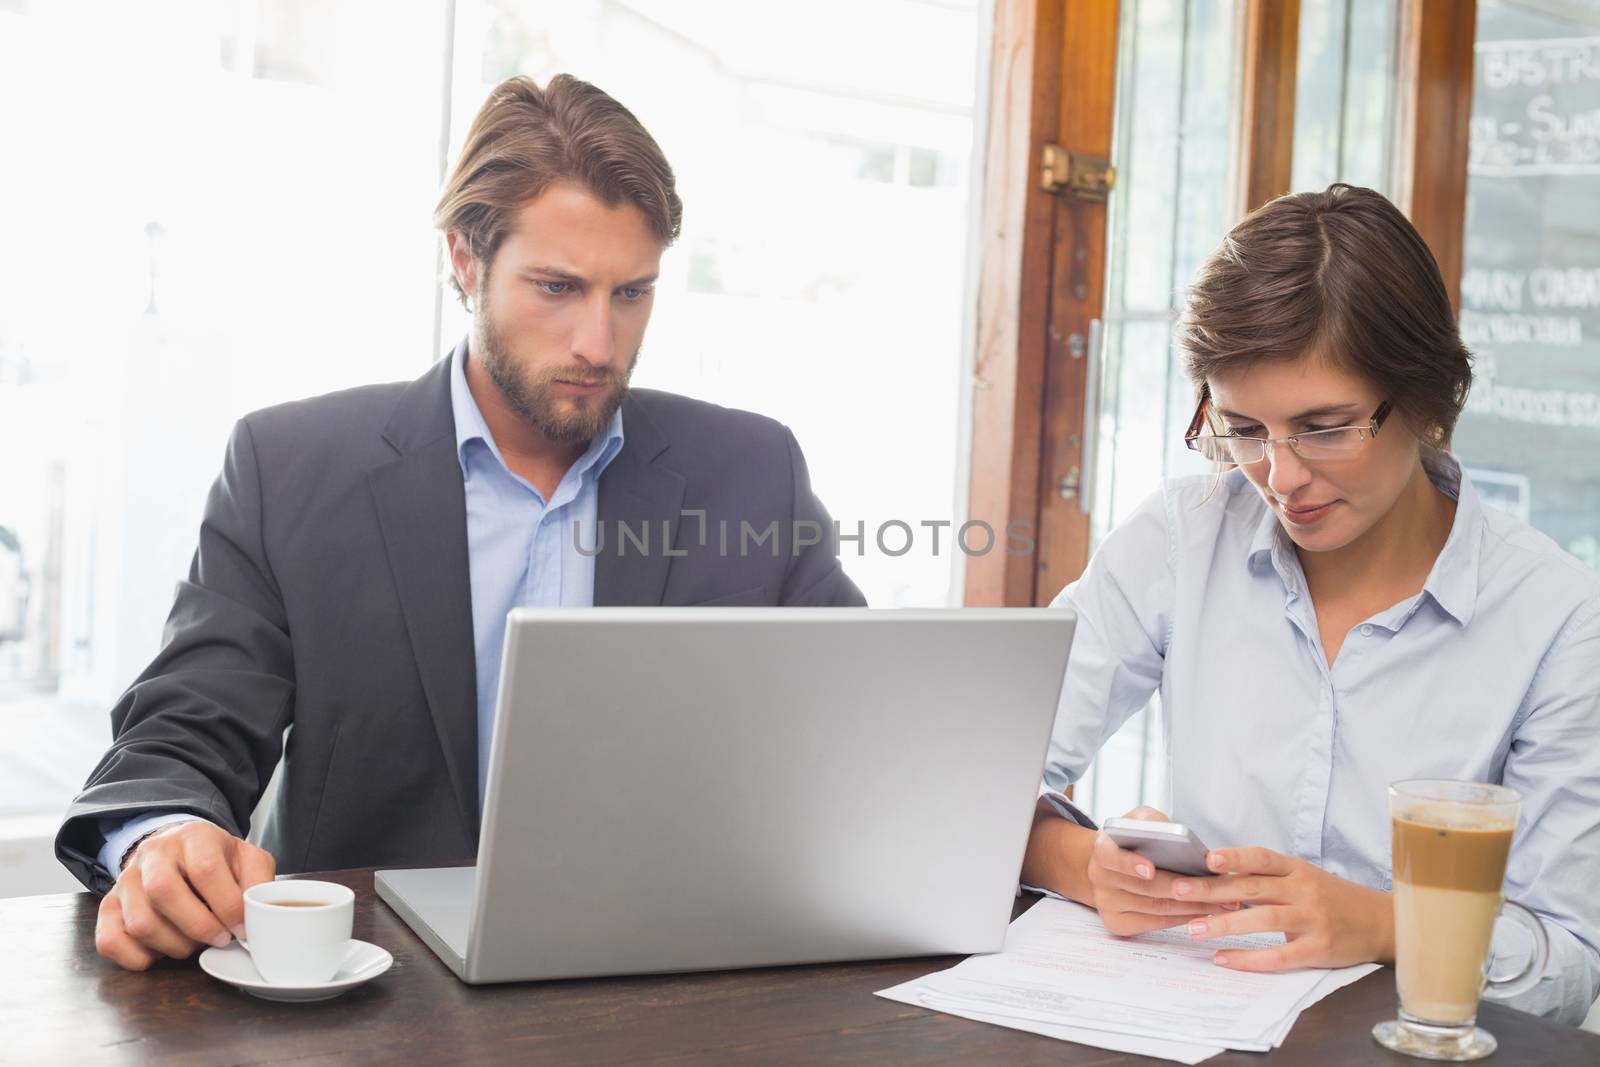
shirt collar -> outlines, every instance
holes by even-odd
[[[464,479],[469,477],[469,446],[473,441],[481,442],[502,468],[511,473],[467,384],[464,367],[468,354],[468,345],[464,340],[451,355],[450,391],[457,443],[457,455]],[[581,476],[590,473],[597,479],[625,444],[622,411],[619,406],[605,431],[595,436],[584,453],[573,465],[572,473]]]
[[[1478,493],[1456,459],[1446,452],[1424,447],[1423,466],[1434,486],[1456,501],[1456,511],[1449,535],[1421,591],[1464,627],[1473,616],[1479,584],[1479,568],[1484,517]],[[1271,563],[1294,593],[1299,591],[1288,576],[1298,572],[1298,567],[1288,565],[1293,545],[1270,508],[1264,507],[1246,553],[1246,562],[1252,573]]]
[[[1286,547],[1287,536],[1282,530],[1281,525],[1270,508],[1262,500],[1260,516],[1246,552],[1246,563],[1250,570],[1257,573],[1281,556]],[[1243,484],[1246,480],[1242,472],[1235,469],[1225,477],[1236,480],[1236,484],[1229,487],[1233,492],[1246,491],[1259,497],[1259,490],[1252,485],[1247,487]],[[1284,568],[1279,567],[1280,575]]]
[[[1454,457],[1442,451],[1425,449],[1423,455],[1425,469],[1436,487],[1456,501],[1456,512],[1450,533],[1425,583],[1423,593],[1429,596],[1460,625],[1465,626],[1474,614],[1478,590],[1484,519],[1481,502],[1475,488]]]

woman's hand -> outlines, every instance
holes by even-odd
[[[1343,879],[1309,863],[1263,847],[1217,849],[1208,854],[1208,866],[1220,876],[1198,878],[1174,877],[1169,885],[1173,898],[1186,904],[1214,909],[1214,913],[1188,923],[1191,937],[1202,939],[1261,932],[1282,932],[1287,939],[1284,945],[1256,950],[1218,952],[1214,958],[1219,965],[1245,971],[1274,971],[1302,967],[1340,967],[1359,963],[1392,961],[1394,954],[1393,911],[1390,895]]]
[[[1181,877],[1156,869],[1151,861],[1136,853],[1121,848],[1102,831],[1097,834],[1089,854],[1087,873],[1092,899],[1084,901],[1097,908],[1107,929],[1118,936],[1129,936],[1180,925],[1189,917],[1208,916],[1220,907],[1207,898],[1181,899],[1173,891],[1174,882]],[[1126,818],[1167,822],[1167,817],[1157,809],[1141,806],[1127,813]],[[1222,879],[1186,878],[1189,883],[1202,883]],[[1222,904],[1222,908],[1230,910],[1238,906]]]

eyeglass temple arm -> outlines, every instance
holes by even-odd
[[[1200,399],[1194,415],[1184,435],[1185,441],[1190,441],[1199,436],[1201,432],[1206,426],[1206,410],[1210,399],[1208,388],[1202,385],[1200,393]]]
[[[1369,420],[1369,428],[1373,437],[1377,437],[1378,431],[1385,422],[1392,411],[1392,404],[1388,401],[1384,401]]]

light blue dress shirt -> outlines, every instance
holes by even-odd
[[[573,524],[577,522],[582,545],[592,548],[597,531],[599,476],[624,446],[621,410],[565,474],[549,500],[507,466],[468,387],[463,351],[452,360],[451,401],[464,486],[476,663],[480,808],[484,797],[507,613],[515,607],[592,607],[595,556],[582,553],[574,539]],[[149,832],[170,824],[199,819],[194,814],[171,812],[135,817],[119,825],[108,819],[101,828],[108,832],[98,860],[115,877],[125,851]]]
[[[1524,797],[1504,892],[1537,912],[1550,937],[1551,961],[1540,983],[1513,1004],[1577,1025],[1600,990],[1600,604],[1600,578],[1523,522],[1484,506],[1453,458],[1438,452],[1427,459],[1433,483],[1458,501],[1453,528],[1421,592],[1353,627],[1329,668],[1297,552],[1257,491],[1240,473],[1171,480],[1107,538],[1080,579],[1065,588],[1053,603],[1073,607],[1080,617],[1046,767],[1045,793],[1063,814],[1092,826],[1059,792],[1081,775],[1103,743],[1158,690],[1168,769],[1164,810],[1211,846],[1260,845],[1306,860],[1346,879],[1388,891],[1392,887],[1387,785],[1406,778],[1438,777],[1503,783]]]
[[[564,476],[547,502],[533,485],[509,470],[465,382],[464,350],[452,367],[451,394],[460,461],[464,479],[476,666],[478,711],[479,801],[484,799],[507,615],[512,608],[577,608],[593,606],[595,556],[581,552],[572,526],[576,522],[583,546],[593,549],[597,532],[599,477],[624,446],[621,409]]]

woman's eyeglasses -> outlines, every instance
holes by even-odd
[[[1366,441],[1375,437],[1392,410],[1391,404],[1386,401],[1378,407],[1366,424],[1319,430],[1277,438],[1203,434],[1199,432],[1206,427],[1206,412],[1209,399],[1208,395],[1202,399],[1184,438],[1186,446],[1211,461],[1225,464],[1246,465],[1257,463],[1266,457],[1270,448],[1286,443],[1301,459],[1316,460],[1347,458],[1361,449]]]

